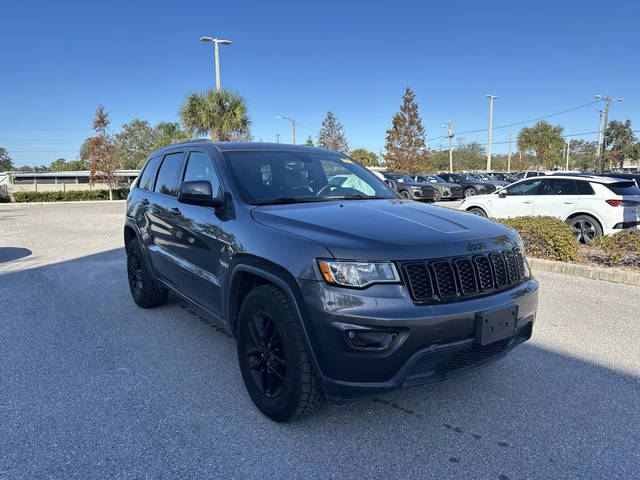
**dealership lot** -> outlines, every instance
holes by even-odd
[[[322,478],[386,478],[390,477],[519,479],[524,478],[632,478],[640,469],[640,334],[637,320],[639,288],[541,272],[540,310],[532,340],[506,358],[474,374],[443,383],[395,392],[342,408],[328,407],[297,423],[279,425],[259,414],[245,391],[237,366],[234,341],[209,319],[173,296],[167,305],[153,310],[139,310],[129,297],[122,239],[123,202],[39,205],[0,205],[0,478],[265,478],[299,477]]]

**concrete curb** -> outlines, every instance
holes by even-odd
[[[20,202],[0,203],[0,208],[3,206],[31,205],[45,205],[68,204],[82,204],[105,203],[123,203],[127,201],[125,200],[82,200],[80,201],[63,201],[41,202]]]
[[[635,286],[640,286],[640,273],[632,271],[619,269],[608,267],[599,267],[582,265],[563,262],[528,257],[529,264],[533,270],[540,270],[571,275],[590,279],[601,280]]]

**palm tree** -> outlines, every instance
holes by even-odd
[[[556,126],[551,125],[545,121],[539,121],[533,128],[526,127],[521,130],[518,135],[518,146],[520,150],[529,151],[535,151],[538,168],[544,165],[545,158],[549,156],[549,154],[561,151],[565,144],[562,137],[563,127],[558,125]]]
[[[202,93],[192,93],[187,96],[181,110],[182,123],[191,135],[203,135],[210,134],[212,141],[228,141],[234,136],[245,134],[249,132],[250,121],[248,117],[246,102],[239,94],[223,89],[219,91],[209,90]]]

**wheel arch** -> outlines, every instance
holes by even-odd
[[[602,232],[604,233],[605,229],[603,221],[599,218],[599,216],[587,211],[576,211],[578,212],[573,212],[564,219],[565,222],[579,216],[587,216],[593,218],[598,224]]]

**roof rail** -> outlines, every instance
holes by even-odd
[[[167,147],[171,146],[188,144],[195,143],[199,143],[204,142],[213,143],[211,139],[203,138],[199,139],[193,139],[169,145],[167,145]]]

